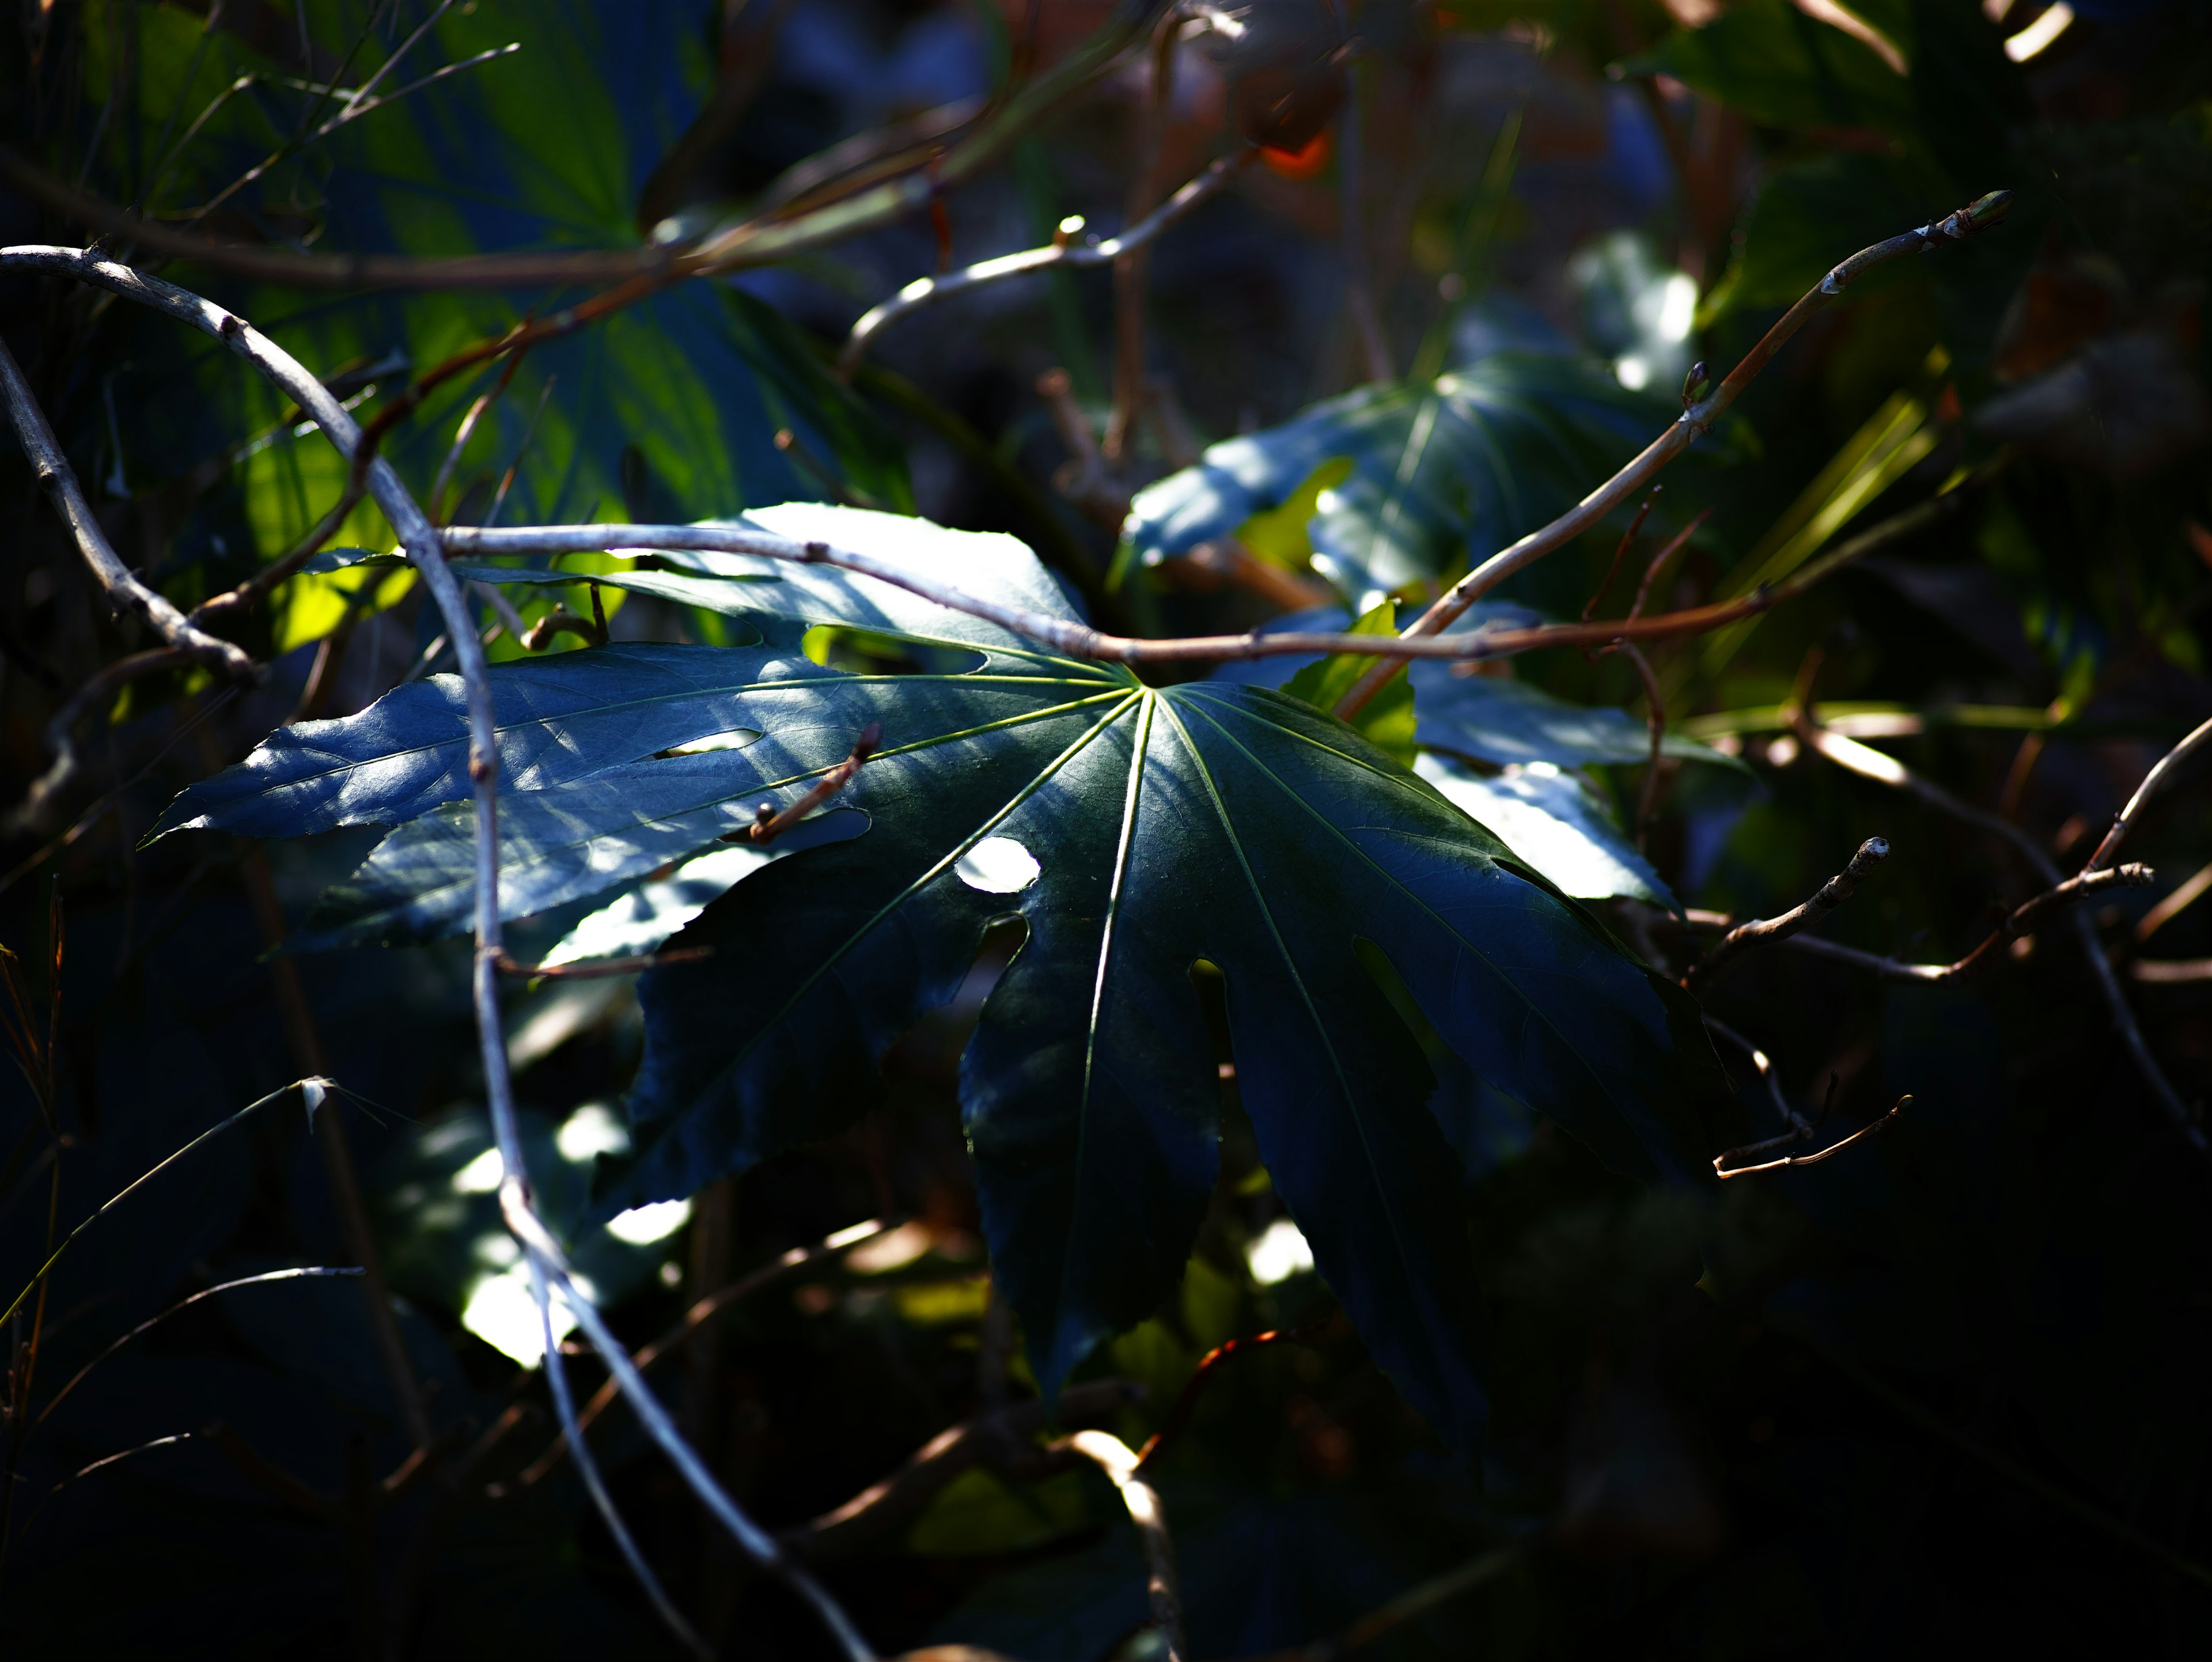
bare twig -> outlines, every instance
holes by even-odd
[[[1137,1465],[1140,1468],[1158,1458],[1182,1433],[1200,1397],[1217,1367],[1242,1352],[1280,1342],[1300,1342],[1322,1333],[1330,1324],[1324,1319],[1293,1330],[1273,1330],[1228,1341],[1206,1353],[1199,1361],[1183,1390],[1160,1427],[1136,1452]]]
[[[2103,866],[2114,854],[2152,797],[2180,764],[2212,737],[2212,721],[2207,721],[2190,734],[2155,764],[2142,782],[2084,867],[2085,873]]]
[[[1108,462],[1120,466],[1130,441],[1144,381],[1146,296],[1149,256],[1142,245],[1125,249],[1114,262],[1116,339],[1112,406],[1101,447]],[[1139,114],[1134,165],[1126,199],[1125,223],[1139,222],[1150,211],[1156,198],[1156,181],[1170,110],[1176,50],[1182,27],[1182,9],[1178,3],[1166,8],[1152,31],[1151,71]]]
[[[2011,822],[1966,804],[1890,757],[1822,727],[1802,708],[1793,712],[1793,728],[1807,746],[1846,770],[1906,793],[1926,805],[1982,830],[2011,846],[2048,888],[2055,889],[2065,880],[2035,838]],[[2212,1158],[2212,1139],[2207,1138],[2199,1113],[2182,1100],[2149,1049],[2087,916],[2077,909],[2069,921],[2123,1041],[2145,1081],[2182,1136],[2201,1154]]]
[[[2177,960],[2137,959],[2129,965],[2129,973],[2133,979],[2149,984],[2177,984],[2212,981],[2212,958]]]
[[[1581,614],[1581,621],[1586,624],[1591,621],[1596,608],[1609,588],[1625,557],[1640,534],[1644,523],[1664,490],[1663,484],[1655,483],[1643,501],[1616,547],[1615,552],[1602,579],[1593,591]]]
[[[878,557],[750,529],[708,525],[594,524],[506,529],[455,527],[441,533],[449,552],[497,557],[610,551],[639,554],[657,549],[739,554],[796,563],[828,565],[878,579],[951,610],[995,623],[1073,657],[1135,664],[1245,660],[1285,655],[1313,656],[1340,653],[1397,660],[1485,661],[1556,647],[1599,647],[1704,632],[1780,605],[1865,555],[1945,520],[1957,510],[1961,494],[1956,490],[1905,513],[1805,566],[1788,581],[1735,600],[1650,618],[1511,629],[1488,628],[1449,636],[1396,636],[1305,630],[1157,639],[1115,636],[1069,620],[980,599]],[[0,271],[7,268],[8,253],[0,250]]]
[[[1251,1662],[1333,1662],[1381,1639],[1402,1624],[1492,1581],[1524,1562],[1527,1551],[1520,1544],[1510,1544],[1481,1554],[1456,1568],[1421,1583],[1359,1619],[1338,1634],[1305,1646],[1269,1653]]]
[[[787,1546],[810,1560],[836,1559],[857,1550],[915,1512],[961,1473],[981,1463],[1020,1450],[1049,1424],[1101,1416],[1142,1398],[1145,1388],[1125,1380],[1090,1382],[1065,1390],[1054,1409],[1038,1400],[1020,1401],[947,1428],[928,1442],[893,1474],[832,1511],[782,1533]]]
[[[1645,843],[1660,782],[1666,724],[1666,708],[1659,682],[1646,655],[1636,646],[1624,642],[1616,648],[1633,664],[1646,691],[1650,750],[1648,761],[1639,794],[1634,825],[1635,843],[1640,850]]]
[[[981,261],[946,275],[921,278],[861,316],[854,324],[836,360],[839,375],[848,380],[873,339],[885,328],[917,309],[971,288],[1060,265],[1081,267],[1109,265],[1146,246],[1232,180],[1259,154],[1257,148],[1249,147],[1217,161],[1174,193],[1164,204],[1118,235],[1103,241],[1082,242],[1072,239],[1081,228],[1077,221],[1049,245]]]
[[[368,489],[392,525],[447,625],[461,668],[471,745],[469,768],[475,811],[475,950],[471,984],[486,1098],[504,1171],[499,1192],[504,1222],[537,1265],[540,1306],[557,1290],[636,1409],[645,1428],[708,1509],[763,1569],[781,1580],[814,1609],[850,1662],[874,1662],[874,1652],[834,1599],[737,1507],[684,1439],[575,1278],[561,1248],[534,1211],[500,1013],[497,981],[502,950],[499,910],[496,791],[500,758],[486,660],[458,581],[447,566],[437,531],[386,460],[379,456],[366,469]],[[225,344],[295,399],[349,463],[362,446],[362,431],[320,381],[289,355],[238,317],[196,295],[83,250],[0,250],[0,270],[40,269],[89,283],[191,324]]]
[[[880,743],[881,724],[871,721],[858,736],[848,758],[829,770],[811,788],[779,812],[772,802],[761,802],[752,825],[724,835],[720,840],[731,843],[744,842],[763,847],[842,790]]]
[[[492,254],[421,259],[401,256],[319,255],[224,242],[129,213],[63,182],[11,149],[0,146],[0,175],[41,203],[104,235],[123,236],[147,251],[290,287],[322,289],[501,289],[647,280],[650,289],[686,278],[775,264],[896,221],[927,207],[933,196],[963,183],[986,167],[1020,134],[1066,107],[1072,95],[1109,70],[1128,47],[1150,33],[1158,0],[1116,8],[1097,33],[1006,100],[1000,113],[944,152],[927,176],[894,178],[811,211],[783,216],[771,213],[713,233],[691,243],[556,253]]]
[[[2136,924],[2132,934],[2138,947],[2148,941],[2150,936],[2199,898],[2209,890],[2212,890],[2212,864],[2206,864],[2157,903]]]
[[[1185,1637],[1172,1542],[1158,1492],[1138,1474],[1139,1458],[1121,1440],[1103,1430],[1079,1431],[1068,1440],[1067,1446],[1098,1465],[1117,1488],[1139,1533],[1147,1566],[1147,1592],[1154,1624],[1162,1640],[1166,1662],[1188,1662],[1189,1653]]]
[[[1747,922],[1729,931],[1703,959],[1692,965],[1682,978],[1683,986],[1693,989],[1702,983],[1709,986],[1718,972],[1741,953],[1760,942],[1781,941],[1821,920],[1849,899],[1891,850],[1887,840],[1876,836],[1865,840],[1843,871],[1832,877],[1811,898],[1792,910],[1772,919]]]
[[[364,1272],[358,1267],[309,1267],[280,1269],[225,1282],[191,1294],[125,1332],[89,1361],[50,1398],[38,1414],[35,1423],[42,1423],[88,1373],[132,1340],[171,1317],[205,1300],[246,1287],[298,1279],[337,1276],[359,1276]]]
[[[641,1373],[696,1338],[713,1318],[757,1291],[806,1266],[852,1248],[883,1233],[890,1225],[872,1219],[835,1233],[821,1242],[790,1250],[762,1268],[695,1302],[675,1325],[633,1355],[633,1363]],[[550,1447],[515,1478],[518,1488],[537,1482],[557,1464],[568,1446],[568,1434],[565,1429]],[[617,1382],[611,1379],[599,1388],[578,1416],[577,1430],[586,1430],[620,1395]]]
[[[39,1286],[78,1236],[149,1181],[205,1143],[246,1119],[259,1110],[308,1085],[324,1081],[297,1081],[285,1085],[251,1103],[198,1135],[140,1175],[79,1223],[51,1252],[31,1280],[5,1309],[0,1309],[0,1324],[8,1320]]]
[[[0,343],[0,391],[26,456],[58,516],[70,529],[86,563],[115,607],[137,615],[173,648],[240,680],[258,679],[262,670],[243,649],[197,629],[169,600],[139,581],[113,551],[13,355]]]
[[[1742,1154],[1761,1151],[1782,1142],[1797,1140],[1809,1133],[1797,1130],[1782,1138],[1728,1151],[1714,1159],[1715,1175],[1723,1180],[1782,1169],[1817,1165],[1887,1128],[1913,1099],[1908,1093],[1880,1118],[1826,1148],[1811,1154],[1790,1156],[1748,1166],[1724,1167],[1724,1162]]]
[[[1486,559],[1438,600],[1405,633],[1414,637],[1442,632],[1484,594],[1513,574],[1575,539],[1625,502],[1716,423],[1750,382],[1813,315],[1844,293],[1852,281],[1870,268],[1986,228],[2002,218],[2012,204],[2010,192],[1992,192],[1948,216],[1862,250],[1835,266],[1777,322],[1729,374],[1701,399],[1687,406],[1670,427],[1621,470],[1565,514]],[[1342,718],[1356,715],[1395,672],[1395,666],[1377,663],[1348,690],[1335,709]]]
[[[1749,1056],[1782,1120],[1792,1129],[1791,1136],[1809,1135],[1818,1122],[1806,1120],[1788,1102],[1782,1091],[1779,1077],[1770,1058],[1744,1035],[1708,1014],[1702,1018],[1707,1029],[1744,1050]]]
[[[563,1433],[574,1447],[579,1472],[592,1500],[634,1576],[637,1579],[664,1622],[693,1656],[708,1659],[714,1654],[665,1591],[638,1546],[605,1488],[596,1460],[578,1431],[574,1403],[551,1317],[551,1306],[544,1267],[532,1253],[531,1269],[541,1318],[544,1367],[549,1387]]]
[[[2001,948],[2025,935],[2033,924],[2049,912],[2115,887],[2146,886],[2154,880],[2154,873],[2147,866],[2132,862],[2094,872],[2086,871],[2035,895],[2014,910],[1986,938],[1960,960],[1942,965],[1907,963],[1808,936],[1791,943],[1796,948],[1871,971],[1889,979],[1932,983],[1964,977],[1996,956]]]
[[[82,763],[74,738],[74,729],[88,715],[112,698],[119,687],[138,678],[199,661],[191,651],[175,648],[160,648],[131,654],[105,666],[69,699],[46,726],[46,746],[55,759],[46,773],[33,782],[23,801],[6,818],[9,827],[36,828],[44,826],[48,806],[75,782]]]

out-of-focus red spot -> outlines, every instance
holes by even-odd
[[[1261,159],[1272,170],[1286,178],[1304,179],[1318,174],[1327,164],[1330,153],[1330,137],[1327,130],[1317,134],[1301,149],[1292,151],[1267,148],[1262,149]]]

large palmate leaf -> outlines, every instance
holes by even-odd
[[[1392,684],[1412,691],[1411,710],[1387,714],[1377,741],[1389,745],[1410,725],[1410,743],[1424,751],[1415,770],[1565,894],[1586,898],[1625,896],[1674,905],[1675,900],[1584,780],[1571,770],[1601,764],[1641,764],[1650,758],[1649,728],[1620,709],[1575,705],[1517,679],[1458,675],[1449,662],[1429,661],[1412,664],[1406,681]],[[1313,660],[1258,658],[1222,665],[1214,679],[1299,690]],[[1525,608],[1481,602],[1452,627],[1455,632],[1493,625],[1519,627],[1541,620]],[[1348,623],[1341,609],[1318,608],[1278,618],[1262,630],[1342,630]],[[1679,759],[1743,765],[1678,733],[1665,736],[1662,753]],[[1360,718],[1364,732],[1377,733],[1369,718],[1384,702],[1378,698]],[[1469,759],[1507,770],[1492,776],[1466,765]],[[1323,707],[1334,700],[1330,687],[1316,686]]]
[[[747,612],[757,643],[724,650],[623,646],[496,669],[501,748],[530,770],[502,799],[501,901],[524,911],[633,882],[810,787],[872,721],[883,740],[820,825],[825,843],[756,868],[669,942],[708,954],[644,976],[647,1050],[630,1105],[636,1149],[603,1196],[611,1209],[665,1199],[848,1123],[877,1094],[876,1059],[920,1014],[951,1000],[994,922],[1018,919],[1026,938],[987,1001],[961,1070],[963,1107],[993,1255],[1048,1386],[1105,1336],[1147,1315],[1181,1273],[1217,1174],[1218,1058],[1193,975],[1218,973],[1240,1091],[1268,1167],[1334,1288],[1412,1402],[1462,1440],[1483,1415],[1463,1189],[1430,1101],[1437,1081],[1364,953],[1377,953],[1437,1038],[1483,1081],[1553,1117],[1624,1172],[1686,1179],[1711,1151],[1698,1111],[1714,1075],[1691,1004],[1431,786],[1322,713],[1273,690],[1206,681],[1155,690],[1120,668],[1061,659],[882,584],[813,566],[771,581],[764,561],[662,554],[652,568],[605,579]],[[332,905],[333,927],[397,935],[462,927],[471,813],[459,795],[459,688],[443,681],[402,690],[359,716],[287,735],[184,800],[164,822],[258,829],[404,819]],[[793,505],[755,516],[781,532],[859,548],[978,592],[1074,617],[1073,607],[1019,545],[848,510]],[[961,673],[860,675],[823,668],[799,650],[806,627],[848,624],[981,661]],[[757,734],[737,747],[663,755],[708,734]],[[683,721],[672,677],[696,685],[698,711]]]
[[[1669,400],[1628,391],[1604,368],[1563,356],[1499,352],[1429,383],[1370,387],[1319,404],[1284,425],[1210,446],[1200,464],[1148,487],[1134,498],[1123,533],[1132,557],[1150,563],[1234,533],[1252,516],[1286,502],[1325,463],[1349,460],[1350,475],[1321,495],[1308,531],[1316,564],[1364,612],[1382,594],[1484,557],[1568,508],[1648,442],[1676,411]]]

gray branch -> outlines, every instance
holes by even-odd
[[[26,455],[58,514],[70,530],[87,563],[116,608],[138,616],[173,648],[239,679],[258,679],[262,670],[242,648],[198,630],[167,599],[139,581],[112,547],[17,363],[4,344],[0,343],[0,390]]]

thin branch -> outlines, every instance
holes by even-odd
[[[780,811],[770,802],[761,803],[754,825],[724,835],[720,841],[748,843],[764,847],[842,790],[881,742],[881,724],[872,721],[864,728],[846,759],[830,769],[811,789]]]
[[[1185,1636],[1172,1542],[1158,1492],[1138,1474],[1139,1457],[1117,1438],[1102,1430],[1080,1431],[1067,1440],[1067,1447],[1096,1463],[1116,1487],[1139,1533],[1147,1566],[1147,1593],[1156,1629],[1161,1637],[1165,1662],[1187,1662],[1189,1653]]]
[[[855,322],[837,358],[839,377],[849,380],[873,339],[886,327],[920,308],[971,288],[1060,265],[1084,267],[1107,265],[1146,246],[1232,180],[1260,153],[1254,146],[1220,159],[1182,186],[1157,210],[1113,239],[1085,243],[1072,240],[1081,224],[1074,221],[1049,245],[984,260],[944,276],[921,278],[901,289],[896,295],[866,312]]]
[[[59,180],[11,149],[0,146],[0,176],[74,222],[166,257],[186,259],[274,284],[311,289],[506,289],[647,280],[648,289],[672,282],[776,264],[882,227],[927,208],[932,197],[964,183],[990,164],[1021,133],[1065,108],[1072,95],[1109,70],[1129,46],[1149,33],[1158,3],[1118,7],[1107,24],[1072,53],[1008,100],[1000,113],[944,153],[927,176],[893,179],[814,210],[781,218],[773,213],[713,233],[697,242],[556,253],[489,254],[434,259],[377,255],[322,255],[228,243],[133,215]]]
[[[368,489],[392,526],[447,625],[461,669],[471,746],[469,769],[475,813],[475,947],[471,985],[486,1099],[504,1170],[500,1191],[502,1217],[523,1249],[541,1261],[540,1303],[557,1290],[635,1407],[646,1430],[668,1455],[683,1478],[754,1561],[811,1604],[851,1662],[875,1662],[874,1653],[837,1603],[737,1507],[684,1439],[574,1275],[557,1243],[533,1209],[500,1011],[497,981],[502,950],[499,909],[496,789],[500,758],[486,660],[458,581],[448,567],[435,529],[386,459],[378,456],[366,469]],[[296,400],[349,463],[362,446],[362,432],[319,378],[243,320],[198,295],[84,250],[0,251],[0,270],[39,269],[76,277],[186,321],[222,342]]]
[[[1054,1409],[1036,1399],[1012,1403],[947,1428],[932,1439],[894,1473],[827,1513],[783,1532],[781,1538],[791,1549],[814,1562],[841,1557],[857,1551],[915,1513],[962,1472],[1012,1451],[1020,1451],[1046,1426],[1104,1415],[1142,1398],[1144,1387],[1125,1380],[1107,1380],[1073,1386],[1062,1392]]]
[[[1797,1140],[1803,1133],[1792,1132],[1787,1138],[1728,1151],[1714,1160],[1715,1176],[1723,1180],[1783,1169],[1813,1166],[1822,1162],[1887,1128],[1913,1099],[1911,1094],[1903,1095],[1886,1114],[1840,1141],[1811,1154],[1790,1156],[1752,1166],[1723,1168],[1723,1163],[1733,1157],[1765,1149],[1780,1141]]]
[[[2147,886],[2155,880],[2149,867],[2132,862],[2115,868],[2084,872],[2035,895],[2014,910],[1982,942],[1958,961],[1942,965],[1908,963],[1807,936],[1791,943],[1796,948],[1873,971],[1888,979],[1935,983],[1964,977],[1996,956],[2001,948],[2022,937],[2036,921],[2049,912],[2115,887]]]
[[[1301,1342],[1322,1332],[1331,1324],[1326,1319],[1291,1330],[1273,1330],[1228,1341],[1203,1355],[1164,1422],[1136,1453],[1137,1466],[1141,1469],[1160,1457],[1182,1432],[1198,1399],[1216,1369],[1228,1360],[1247,1350],[1281,1342]]]
[[[576,1431],[576,1415],[564,1363],[554,1328],[544,1267],[534,1252],[529,1264],[540,1312],[545,1376],[561,1426],[575,1446],[579,1471],[589,1495],[634,1576],[639,1580],[657,1613],[683,1646],[696,1657],[710,1659],[714,1654],[669,1596],[638,1546],[606,1488],[594,1457]]]
[[[2130,978],[2148,984],[2177,984],[2212,981],[2212,958],[2178,960],[2137,959],[2129,965]]]
[[[1525,1549],[1518,1544],[1510,1544],[1480,1555],[1457,1568],[1414,1586],[1335,1635],[1305,1646],[1268,1653],[1253,1662],[1333,1662],[1381,1639],[1402,1624],[1485,1585],[1525,1562]]]
[[[454,527],[441,534],[449,553],[493,557],[605,551],[648,556],[655,550],[739,554],[796,563],[828,565],[878,579],[955,612],[991,621],[1073,657],[1133,664],[1249,660],[1271,656],[1346,654],[1405,660],[1486,661],[1549,648],[1604,646],[1704,632],[1780,605],[1859,558],[1948,519],[1962,502],[1963,487],[1902,514],[1802,568],[1788,581],[1732,601],[1650,618],[1418,636],[1305,631],[1152,639],[1112,635],[1068,619],[982,600],[878,557],[750,529],[708,525],[590,524],[507,529]],[[7,268],[9,251],[0,251],[0,271]]]
[[[1101,448],[1109,463],[1121,464],[1134,423],[1144,377],[1146,275],[1150,261],[1143,246],[1126,249],[1113,264],[1116,337],[1112,406]],[[1134,167],[1126,198],[1125,221],[1139,221],[1152,208],[1172,97],[1176,54],[1182,27],[1182,7],[1173,3],[1159,17],[1152,32],[1150,73],[1139,113]]]
[[[41,1283],[76,1239],[147,1183],[205,1143],[247,1118],[260,1109],[317,1081],[289,1083],[251,1103],[193,1138],[137,1177],[80,1222],[51,1252],[32,1279],[4,1309],[0,1309],[0,1324],[8,1321]]]
[[[1822,727],[1802,707],[1793,711],[1792,728],[1806,746],[1846,770],[1904,792],[1928,806],[1984,831],[2010,845],[2047,887],[2055,889],[2065,880],[2036,839],[2011,822],[1966,804],[1888,756]],[[2069,921],[2122,1039],[2145,1081],[2181,1135],[2200,1154],[2212,1158],[2212,1139],[2208,1139],[2199,1113],[2182,1100],[2149,1049],[2087,916],[2077,909]]]
[[[2193,730],[2149,770],[2085,866],[2084,872],[2102,867],[2114,854],[2152,797],[2180,764],[2212,737],[2212,721],[2208,721]]]
[[[1807,1120],[1790,1105],[1783,1093],[1779,1076],[1769,1057],[1747,1038],[1709,1014],[1702,1018],[1707,1029],[1747,1052],[1766,1088],[1778,1115],[1791,1129],[1791,1138],[1810,1135],[1818,1122]]]
[[[1660,685],[1647,656],[1636,646],[1624,642],[1616,648],[1632,661],[1646,691],[1650,752],[1639,794],[1633,829],[1636,845],[1641,850],[1644,846],[1660,782],[1667,710]]]
[[[696,1301],[676,1324],[635,1354],[631,1361],[641,1373],[698,1336],[708,1321],[745,1298],[810,1264],[845,1251],[883,1233],[890,1225],[873,1219],[835,1233],[818,1243],[790,1250],[764,1266]],[[568,1434],[565,1429],[550,1447],[515,1478],[517,1487],[526,1487],[540,1480],[558,1463],[568,1446]],[[619,1396],[618,1384],[611,1378],[601,1385],[578,1416],[577,1430],[586,1430]]]
[[[701,946],[621,958],[562,965],[526,964],[501,951],[497,964],[501,973],[532,979],[565,980],[603,979],[641,973],[649,970],[697,961],[713,955],[713,948]]]
[[[112,698],[118,688],[135,679],[199,661],[191,651],[173,648],[159,648],[130,655],[105,666],[73,695],[48,723],[46,732],[47,748],[55,758],[46,772],[33,782],[23,801],[6,816],[9,828],[33,828],[43,825],[47,807],[75,782],[82,764],[73,734],[77,723]]]
[[[135,613],[174,648],[241,680],[258,680],[262,668],[239,647],[198,630],[171,602],[138,581],[112,547],[12,353],[0,342],[0,391],[25,454],[58,516],[69,527],[88,566],[116,608]]]
[[[531,1205],[521,1162],[510,1157],[500,1185],[501,1210],[509,1230],[539,1262],[545,1278],[569,1306],[587,1339],[615,1376],[647,1434],[668,1457],[689,1487],[761,1569],[781,1581],[811,1605],[849,1662],[876,1662],[875,1653],[841,1606],[801,1563],[740,1510],[682,1435],[665,1406],[647,1385],[594,1304],[580,1291],[558,1245]]]
[[[1992,192],[1949,216],[1862,250],[1835,266],[1784,314],[1719,385],[1699,401],[1688,405],[1673,424],[1620,471],[1566,513],[1485,560],[1431,606],[1406,632],[1413,636],[1438,634],[1467,612],[1479,598],[1515,573],[1574,539],[1633,496],[1698,437],[1711,429],[1750,382],[1814,314],[1844,294],[1852,281],[1867,271],[1911,253],[1932,249],[1997,222],[2012,205],[2011,192]],[[1347,719],[1364,707],[1396,669],[1377,663],[1340,699],[1335,714]]]
[[[1646,521],[1664,489],[1663,484],[1655,483],[1646,495],[1617,545],[1614,554],[1603,577],[1595,589],[1582,612],[1580,621],[1586,624],[1591,621],[1596,608],[1611,586],[1621,563],[1638,537]]]
[[[33,1423],[42,1423],[88,1373],[134,1339],[173,1316],[207,1299],[242,1288],[295,1279],[362,1275],[363,1272],[360,1267],[308,1267],[281,1269],[228,1281],[195,1293],[129,1330],[113,1341],[71,1377],[46,1403]]]
[[[1891,844],[1878,836],[1863,842],[1843,871],[1828,880],[1813,897],[1792,910],[1772,919],[1747,922],[1729,931],[1701,960],[1692,965],[1682,977],[1682,985],[1693,990],[1701,982],[1708,985],[1740,953],[1764,941],[1779,941],[1821,920],[1849,899],[1857,888],[1888,855]]]

